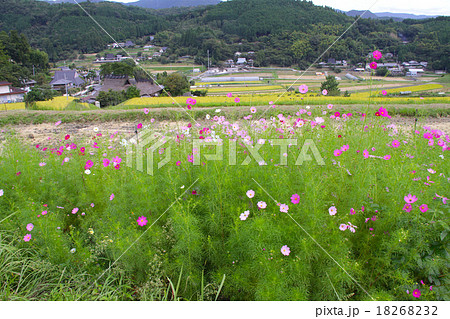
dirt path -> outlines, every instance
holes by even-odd
[[[55,143],[65,135],[69,134],[77,139],[89,137],[90,138],[94,137],[97,132],[107,136],[116,133],[125,138],[130,138],[135,134],[136,126],[136,122],[124,121],[125,122],[112,121],[110,122],[103,122],[81,123],[74,122],[61,124],[57,126],[53,123],[31,124],[24,124],[5,127],[0,132],[5,131],[13,131],[17,132],[18,136],[29,144],[51,144]],[[417,128],[421,131],[424,124],[434,129],[438,129],[450,135],[450,118],[430,118],[425,121],[417,123]],[[182,122],[166,121],[156,121],[152,126],[158,131],[163,132],[187,125],[187,121]],[[392,123],[404,128],[408,127],[410,128],[414,126],[415,122],[415,118],[397,117],[393,117]],[[2,140],[2,133],[0,133],[0,140]],[[207,125],[206,121],[204,124]]]

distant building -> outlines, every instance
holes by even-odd
[[[0,103],[7,103],[22,102],[23,100],[24,95],[27,91],[18,88],[12,87],[12,83],[6,82],[0,82]]]
[[[330,64],[336,64],[336,59],[332,58],[329,58],[327,63]]]
[[[234,61],[232,59],[228,59],[225,63],[226,66],[229,67],[233,67],[234,65]]]
[[[129,40],[125,42],[124,46],[127,47],[133,47],[136,45],[131,41]]]
[[[78,87],[84,84],[85,82],[79,75],[76,70],[72,70],[68,69],[70,70],[65,70],[55,71],[55,75],[50,83],[51,87],[55,89],[59,88],[63,88],[67,86],[70,87]]]
[[[106,60],[110,61],[114,61],[116,60],[116,56],[113,54],[106,54],[105,59]]]
[[[236,63],[238,66],[242,66],[246,64],[247,64],[247,62],[246,58],[238,58]]]
[[[242,53],[238,51],[237,53],[236,51],[234,55],[238,57],[242,55]]]

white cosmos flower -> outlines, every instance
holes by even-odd
[[[94,127],[93,131],[94,129],[94,132],[98,132],[99,130],[99,128],[98,127]]]
[[[91,175],[91,171],[88,169],[86,169],[85,172],[85,174],[89,175],[90,173]]]

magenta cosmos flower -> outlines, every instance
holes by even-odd
[[[141,129],[142,127],[142,123],[140,123],[137,125],[137,129]]]
[[[235,98],[235,103],[240,103],[240,98],[238,97]]]
[[[408,194],[408,195],[404,197],[405,202],[411,204],[417,201],[419,199],[414,195]]]
[[[291,202],[294,204],[298,204],[300,200],[300,196],[297,194],[293,194],[291,197]]]
[[[290,253],[290,248],[286,245],[284,245],[283,247],[282,245],[281,252],[284,256],[288,256]]]
[[[85,170],[88,169],[92,168],[93,164],[94,163],[90,160],[89,159],[86,163],[85,168]]]
[[[104,167],[108,167],[110,163],[109,159],[105,158],[104,160],[103,158],[103,165]]]
[[[23,238],[24,241],[27,242],[31,240],[31,234],[26,234]]]
[[[367,149],[363,151],[363,154],[364,158],[369,158],[369,152]]]
[[[375,60],[377,60],[381,59],[382,55],[382,53],[380,51],[376,50],[373,52],[373,56]]]
[[[146,217],[142,216],[138,218],[137,221],[138,225],[142,227],[146,225],[147,223],[148,222]]]
[[[421,211],[422,212],[424,213],[428,211],[429,207],[428,209],[428,205],[424,204],[422,204],[419,208]]]
[[[228,93],[227,96],[227,97],[231,98],[232,97],[232,93]]]
[[[397,140],[393,140],[391,144],[393,146],[391,147],[398,148],[400,146],[400,142]]]
[[[412,208],[412,205],[410,204],[405,204],[403,208],[403,210],[407,212],[407,213],[411,212]]]
[[[299,92],[303,94],[307,93],[308,91],[308,86],[306,85],[303,85],[299,86]]]
[[[377,63],[375,62],[371,62],[369,66],[370,66],[371,69],[377,69]]]
[[[338,157],[339,156],[342,154],[342,151],[338,149],[334,151],[334,156]]]
[[[385,90],[383,90],[382,93],[382,95],[385,95],[383,96],[387,95],[387,91]]]
[[[421,291],[419,289],[415,289],[412,294],[415,298],[419,298],[421,295]]]
[[[110,201],[112,201],[113,200],[115,196],[113,192],[110,196]]]

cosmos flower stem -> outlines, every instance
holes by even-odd
[[[351,279],[370,297],[374,302],[375,300],[367,291],[363,286],[345,270],[328,252],[316,241],[314,237],[313,237],[295,220],[290,213],[286,212],[287,215],[293,220],[296,225],[300,227],[307,236],[311,238],[311,239],[320,249],[324,251],[326,255],[342,269],[349,277]],[[279,203],[256,181],[253,177],[252,180],[270,197],[275,203]]]
[[[99,279],[103,277],[103,275],[113,267],[129,249],[134,246],[161,217],[165,215],[168,210],[176,203],[177,203],[182,196],[200,179],[198,177],[180,196],[176,198],[162,214],[144,231],[127,249],[109,266],[94,282],[90,285],[88,289],[79,296],[75,301],[77,301],[85,295],[88,291],[90,289],[96,284]]]

